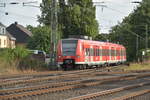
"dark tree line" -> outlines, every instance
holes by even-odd
[[[112,42],[119,42],[119,43],[124,45],[127,49],[127,57],[129,61],[132,61],[137,59],[137,57],[140,57],[141,53],[140,51],[146,48],[146,32],[147,30],[148,36],[148,40],[149,42],[148,47],[150,47],[150,15],[150,0],[143,0],[137,8],[128,16],[124,18],[123,22],[118,24],[119,25],[114,26],[110,32],[110,36],[109,37]],[[146,25],[147,27],[149,29],[146,29]],[[138,43],[137,40],[137,36],[138,38]]]
[[[67,5],[65,1],[66,0],[59,0],[59,3],[57,8],[58,20],[58,28],[61,33],[62,33],[62,37],[66,38],[69,35],[85,35],[90,36],[94,38],[98,33],[98,24],[96,20],[95,7],[94,8],[92,0],[68,0]],[[40,17],[39,15],[39,22],[42,24],[46,25],[50,25],[51,20],[50,19],[51,11],[50,13],[51,9],[50,5],[51,1],[52,0],[43,0],[41,5],[41,9],[42,13]]]
[[[90,36],[94,38],[98,35],[98,24],[96,20],[95,7],[93,4],[92,0],[68,0],[67,5],[65,1],[66,0],[59,0],[59,2],[57,6],[57,13],[58,17],[57,30],[58,38],[66,38],[70,35],[85,35]],[[45,51],[48,51],[49,43],[50,35],[48,35],[48,32],[50,32],[51,18],[51,0],[42,0],[42,2],[40,6],[41,8],[41,14],[38,18],[41,25],[35,28],[31,27],[29,28],[33,33],[33,37],[30,41],[28,47],[32,49],[41,49]],[[49,26],[49,30],[48,28]],[[45,27],[47,28],[44,28]],[[39,44],[40,43],[42,44]]]
[[[67,38],[69,34],[70,35],[86,35],[91,36],[95,39],[98,40],[102,40],[106,41],[108,38],[110,42],[119,43],[123,45],[127,48],[127,57],[129,61],[133,61],[137,59],[141,53],[140,51],[146,48],[146,40],[146,26],[148,26],[147,32],[148,34],[148,47],[150,47],[150,0],[143,0],[137,8],[135,8],[133,12],[123,19],[123,21],[117,25],[113,27],[112,28],[109,35],[104,35],[98,34],[98,24],[95,18],[95,8],[93,5],[92,0],[68,0],[68,4],[66,4],[64,0],[59,0],[59,3],[57,7],[58,11],[57,13],[58,15],[58,33],[61,38]],[[42,0],[41,7],[42,14],[39,17],[39,22],[43,25],[38,27],[41,29],[36,31],[33,31],[34,35],[32,40],[30,42],[30,47],[34,49],[35,47],[40,49],[41,47],[43,51],[48,51],[48,48],[44,48],[46,47],[50,47],[48,42],[46,42],[45,41],[46,38],[49,42],[50,35],[48,37],[48,35],[44,35],[45,37],[40,36],[38,33],[39,32],[43,33],[44,32],[47,34],[49,34],[48,32],[50,32],[50,28],[49,28],[51,23],[50,19],[51,13],[51,8],[50,6],[51,0]],[[45,43],[45,45],[41,44],[42,45],[38,46],[39,44],[37,43]],[[39,42],[35,43],[34,41],[38,40]],[[137,43],[137,35],[138,37],[138,44]],[[42,27],[49,27],[47,28],[41,28]],[[137,55],[137,50],[138,50],[138,54]],[[40,31],[41,30],[43,30],[42,32]],[[137,49],[137,44],[138,46],[138,48]],[[34,30],[34,29],[35,28],[31,29]]]

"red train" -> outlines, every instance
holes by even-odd
[[[106,65],[119,64],[121,64],[125,62],[126,60],[126,50],[124,46],[117,44],[105,42],[102,42],[89,40],[79,39],[70,38],[66,39],[63,39],[59,41],[57,49],[57,63],[64,69],[73,69],[71,68],[77,69],[90,68],[94,66],[98,67]]]

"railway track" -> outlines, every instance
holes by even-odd
[[[58,81],[68,79],[66,80],[70,79],[73,80],[83,78],[88,78],[90,75],[90,77],[93,76],[93,77],[96,76],[108,75],[115,74],[121,74],[130,73],[128,72],[101,72],[94,70],[90,70],[88,71],[83,71],[79,73],[80,72],[76,73],[71,73],[67,74],[63,75],[65,74],[50,76],[43,77],[41,78],[42,77],[33,78],[25,80],[21,80],[5,82],[1,82],[0,85],[1,88],[13,87],[17,86],[18,87],[20,85],[24,85],[22,86],[27,85],[37,83],[43,82],[41,83],[46,82],[44,83],[51,81],[51,82],[54,81]]]
[[[80,73],[84,72],[82,73],[95,70],[96,69],[87,69],[85,70],[71,71],[72,72],[68,71],[64,71],[66,72],[61,71],[57,71],[56,73],[56,71],[52,72],[42,72],[30,74],[23,74],[19,75],[21,74],[7,75],[1,75],[0,78],[0,83],[2,83],[14,81],[27,80],[35,78],[39,78],[51,76],[57,76],[71,74],[76,74]],[[108,68],[103,68],[100,70],[101,69],[97,69],[103,72],[111,71],[111,68],[113,67],[106,67]],[[150,72],[150,70],[144,70],[138,71],[134,70],[136,71],[131,71],[129,72],[137,73],[146,72]]]
[[[75,89],[88,87],[95,86],[106,83],[118,81],[127,80],[132,80],[145,77],[150,77],[150,73],[145,73],[147,74],[131,75],[126,75],[118,77],[112,78],[112,77],[103,79],[87,80],[80,81],[66,82],[59,83],[47,84],[41,86],[31,87],[18,89],[14,89],[8,90],[10,89],[5,90],[1,90],[0,93],[0,98],[3,100],[14,99],[14,98],[16,99],[25,97],[36,96],[46,94],[59,92],[63,92],[67,90],[70,90]],[[146,83],[141,83],[135,86],[134,84],[134,87],[142,86],[150,84],[150,82]]]
[[[86,76],[94,71],[95,70],[89,70],[87,71],[74,72],[70,73],[70,72],[62,74],[56,75],[48,75],[44,77],[42,77],[39,75],[37,75],[41,77],[35,77],[24,79],[19,80],[5,81],[0,82],[0,87],[3,88],[3,87],[16,85],[23,84],[31,83],[44,82],[51,80],[56,80],[66,78],[77,78],[81,76],[87,77]]]
[[[27,80],[32,78],[36,78],[39,77],[37,78],[42,77],[55,76],[62,75],[73,74],[77,74],[83,72],[93,71],[93,69],[89,69],[87,70],[81,70],[69,72],[70,71],[62,72],[64,71],[50,72],[42,72],[31,74],[20,74],[22,75],[18,74],[16,74],[9,76],[11,75],[8,75],[4,76],[6,75],[1,75],[0,78],[0,82],[5,82],[17,80],[15,81],[20,80],[26,79]]]
[[[141,87],[146,85],[150,85],[150,82],[145,82],[147,83],[143,83],[132,85],[130,85],[118,88],[108,90],[95,93],[85,95],[81,96],[68,99],[66,100],[90,100],[88,99],[93,100],[91,99],[99,97],[100,98],[102,96],[106,96],[111,94],[112,96],[113,94],[113,93],[129,90],[135,88]],[[130,98],[145,94],[146,93],[150,93],[150,90],[146,90],[148,89],[144,90],[141,92],[141,91],[137,93],[135,93],[121,97],[113,99],[114,100],[126,100]]]
[[[50,88],[60,87],[70,85],[75,85],[80,84],[82,86],[81,84],[84,83],[82,84],[88,83],[92,83],[96,85],[97,84],[102,84],[102,83],[114,81],[119,80],[123,80],[128,79],[126,80],[130,79],[135,78],[135,76],[130,76],[131,75],[127,76],[115,77],[106,78],[98,79],[89,79],[76,81],[62,82],[51,83],[43,85],[36,86],[25,88],[12,89],[8,89],[0,90],[0,95],[8,94],[12,94],[15,90],[15,93],[23,92],[28,91],[34,90],[38,90]],[[137,77],[139,76],[136,76],[136,78]]]
[[[139,91],[137,92],[133,92],[133,93],[120,97],[112,99],[115,100],[132,100],[137,98],[137,99],[141,97],[139,96],[147,95],[148,93],[149,97],[147,96],[145,100],[148,99],[146,100],[150,100],[150,89],[146,89],[144,90]],[[143,98],[139,99],[139,100],[143,100],[141,99]]]

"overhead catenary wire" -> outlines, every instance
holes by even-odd
[[[11,2],[0,2],[0,7],[4,7],[5,9],[6,5],[10,5],[8,6],[13,5],[23,5],[23,8],[25,6],[37,8],[39,9],[41,7],[37,5],[32,5],[30,4],[38,3],[38,1],[22,2],[13,1]],[[8,16],[8,15],[12,15],[8,17],[11,17],[13,14],[13,16],[17,16],[21,17],[25,19],[33,20],[37,20],[37,18],[35,17],[27,16],[23,14],[19,14],[14,12],[6,11],[4,11],[0,10],[1,13],[3,13]]]
[[[106,8],[110,9],[111,10],[119,13],[125,15],[123,14],[127,14],[121,11],[107,6]]]
[[[8,3],[4,2],[0,2],[0,7],[6,7],[6,5],[18,5],[29,6],[33,7],[40,8],[39,4],[37,5],[33,5],[34,4],[39,2],[37,1],[33,1],[29,2],[6,2]],[[32,5],[31,5],[31,4],[32,4]]]
[[[0,12],[5,14],[8,13],[8,15],[12,15],[19,16],[25,18],[29,18],[27,19],[34,20],[32,19],[36,20],[34,19],[38,20],[37,19],[36,17],[27,16],[20,14],[12,12],[5,11],[1,11],[0,9]]]

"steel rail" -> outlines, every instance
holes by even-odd
[[[136,92],[131,93],[127,95],[124,95],[124,96],[112,99],[113,100],[128,100],[132,98],[133,98],[144,95],[145,94],[150,93],[150,89],[145,89],[147,90],[144,90]]]
[[[8,86],[21,84],[30,83],[38,82],[52,80],[56,79],[60,79],[63,78],[61,79],[66,78],[77,78],[82,76],[86,77],[84,76],[89,76],[90,73],[90,75],[94,74],[92,75],[96,74],[94,73],[95,74],[91,73],[91,70],[90,72],[86,72],[75,74],[76,73],[72,74],[68,74],[62,75],[52,76],[44,77],[40,78],[42,77],[34,78],[33,80],[33,78],[26,80],[19,80],[15,81],[3,82],[0,83],[0,87],[3,87]]]
[[[6,76],[2,75],[0,77],[0,82],[4,82],[2,81],[6,82],[8,79],[8,81],[12,79],[12,78],[16,78],[27,77],[39,77],[48,76],[52,74],[54,74],[54,76],[60,75],[73,74],[82,73],[82,72],[95,71],[93,69],[90,69],[86,70],[82,70],[78,71],[66,72],[60,71],[62,72],[56,71],[58,72],[41,72],[30,74],[14,74],[10,76],[11,75],[4,75]]]
[[[59,82],[53,83],[51,83],[43,85],[35,86],[24,88],[12,89],[8,89],[0,90],[0,95],[6,94],[10,94],[14,92],[15,90],[16,94],[18,92],[36,90],[41,89],[52,88],[64,86],[68,85],[72,85],[83,84],[87,83],[98,84],[96,83],[100,84],[113,81],[127,79],[128,80],[135,79],[135,76],[131,77],[129,74],[129,76],[125,76],[113,77],[108,78],[96,79],[92,80],[94,79],[91,80],[91,79],[76,81],[62,82],[57,83]],[[100,81],[102,82],[99,82]]]
[[[127,90],[140,87],[147,85],[150,85],[150,82],[145,82],[147,83],[143,83],[132,85],[130,85],[118,88],[107,90],[99,92],[89,94],[85,95],[72,98],[66,100],[87,100],[98,97],[102,96],[106,95],[104,96],[111,94],[119,92],[126,90]],[[119,100],[127,100],[125,99],[116,99]]]
[[[112,79],[110,80],[105,80],[101,82],[90,82],[86,83],[82,82],[84,83],[81,82],[80,84],[76,85],[65,86],[61,87],[51,88],[44,88],[43,90],[43,87],[40,87],[40,89],[37,89],[33,88],[36,90],[32,90],[30,87],[30,91],[27,91],[23,89],[25,91],[23,93],[15,94],[4,95],[0,96],[1,99],[2,97],[2,100],[5,99],[9,99],[16,98],[16,99],[20,97],[28,96],[37,95],[48,93],[61,92],[62,91],[69,90],[77,88],[87,87],[92,86],[99,85],[104,83],[109,82],[116,80],[115,78],[114,80]],[[123,78],[128,80],[132,79],[131,78],[125,77]],[[133,77],[134,80],[136,78],[134,77]],[[149,84],[150,83],[146,83],[144,84]],[[121,78],[120,76],[119,81]],[[142,85],[143,85],[143,84],[139,84]],[[2,90],[1,93],[3,92]]]
[[[61,79],[66,78],[64,79],[69,78],[76,78],[85,77],[89,77],[89,75],[94,76],[102,75],[107,74],[107,75],[116,74],[120,74],[129,73],[127,72],[98,72],[92,73],[91,71],[89,72],[90,71],[81,73],[76,74],[74,73],[62,75],[57,76],[59,75],[55,76],[51,76],[47,77],[37,78],[25,80],[19,80],[15,81],[3,82],[0,83],[0,87],[4,87],[9,86],[22,84],[29,83],[41,82],[46,81],[57,79]]]
[[[131,80],[139,77],[143,77],[143,75],[132,76],[130,75],[126,75],[124,76],[119,76],[107,78],[93,79],[92,80],[90,79],[75,81],[63,82],[61,82],[57,83],[59,82],[52,83],[41,85],[34,86],[30,87],[23,88],[13,89],[8,89],[0,90],[0,95],[5,94],[9,94],[15,92],[13,91],[17,92],[28,91],[33,90],[37,90],[43,88],[43,89],[47,88],[62,87],[60,86],[72,85],[91,82],[95,82],[102,81],[98,83],[98,84],[102,83],[100,84],[104,83],[118,80]],[[146,76],[150,76],[150,74],[146,75],[148,74],[144,75],[144,78]]]

